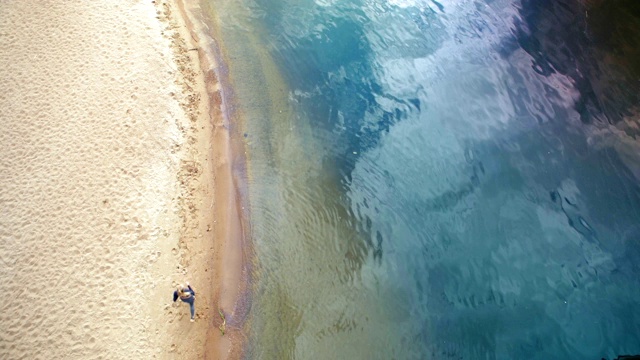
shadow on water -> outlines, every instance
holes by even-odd
[[[524,21],[517,29],[517,45],[527,51],[534,59],[539,72],[546,75],[557,72],[570,76],[574,81],[581,96],[575,106],[583,122],[606,121],[613,124],[622,121],[624,117],[638,114],[638,106],[640,102],[640,84],[637,80],[640,76],[640,3],[633,0],[615,0],[611,1],[599,0],[524,0],[521,5],[520,13]]]
[[[259,263],[251,321],[251,358],[296,358],[573,359],[609,357],[639,351],[640,245],[640,163],[634,114],[637,105],[636,6],[629,1],[419,1],[255,0],[235,2],[242,10],[225,17],[237,49],[229,49],[234,60],[236,85],[246,119],[249,148],[252,232]],[[609,17],[622,21],[608,28]],[[634,35],[623,38],[614,35],[628,31]]]

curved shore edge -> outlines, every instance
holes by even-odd
[[[218,359],[242,357],[243,302],[248,275],[242,216],[235,170],[242,169],[243,149],[235,150],[217,72],[221,71],[205,51],[207,40],[204,31],[198,39],[195,18],[189,15],[190,3],[172,0],[120,1],[91,1],[72,0],[39,6],[29,1],[0,2],[0,64],[0,118],[0,210],[0,311],[0,359],[123,359],[128,358],[155,359]],[[190,322],[189,306],[171,300],[175,286],[189,280],[197,293],[195,322]],[[222,310],[226,318],[226,333],[223,337],[217,328],[224,322],[217,311]]]
[[[213,210],[214,252],[213,295],[210,300],[209,311],[216,312],[207,316],[215,321],[210,321],[207,331],[204,353],[205,359],[241,359],[243,352],[243,335],[242,330],[248,309],[249,259],[249,244],[246,237],[247,213],[244,209],[239,191],[240,173],[244,172],[246,162],[244,143],[231,129],[238,129],[229,122],[238,121],[229,109],[231,100],[230,88],[225,80],[228,74],[221,48],[212,35],[216,33],[212,26],[213,22],[202,9],[198,1],[188,0],[173,0],[179,10],[181,19],[192,40],[193,49],[197,49],[198,65],[204,79],[205,103],[206,110],[200,116],[206,117],[212,127],[211,141],[213,145],[209,147],[209,159],[218,159],[213,164],[213,187],[215,206]],[[226,323],[224,336],[221,331],[222,320],[218,314],[218,310],[224,314]]]

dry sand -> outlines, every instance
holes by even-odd
[[[222,261],[229,253],[235,261],[229,268],[240,273],[242,257],[237,246],[226,246],[229,236],[240,237],[228,151],[229,134],[221,124],[218,110],[208,107],[214,92],[206,92],[200,65],[201,54],[173,1],[45,1],[8,0],[0,2],[0,302],[0,359],[82,359],[221,358],[238,356],[239,330],[232,327],[220,342],[218,304],[232,317],[237,295],[237,274],[230,277],[222,273]],[[196,291],[197,322],[189,323],[188,305],[170,301],[175,283],[189,280]]]

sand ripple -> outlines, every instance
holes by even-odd
[[[180,84],[175,82],[177,67],[155,5],[148,1],[50,1],[45,4],[34,1],[1,1],[0,9],[0,212],[0,359],[121,358],[153,358],[172,345],[163,335],[167,328],[159,319],[168,314],[179,320],[183,315],[166,308],[169,301],[171,281],[187,271],[180,266],[179,233],[181,227],[178,174],[184,161],[180,156],[181,147],[189,141],[182,125],[192,122],[180,107],[182,101]]]

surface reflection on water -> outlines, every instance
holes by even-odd
[[[308,358],[561,359],[612,358],[621,353],[640,353],[639,265],[640,261],[640,153],[637,139],[637,56],[637,5],[623,1],[615,2],[624,12],[603,1],[419,1],[317,1],[259,0],[217,4],[227,47],[234,61],[230,69],[246,120],[250,153],[250,193],[252,230],[259,268],[251,317],[250,358]],[[630,14],[613,28],[628,40],[608,38],[605,14]],[[595,16],[588,11],[608,9]]]

